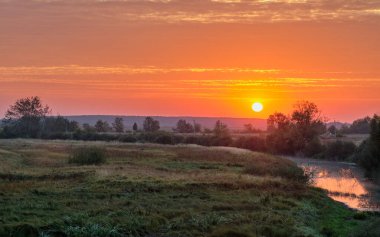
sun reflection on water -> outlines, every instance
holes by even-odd
[[[306,165],[302,165],[305,172],[311,177],[313,186],[321,188],[327,190],[329,197],[335,200],[343,203],[352,208],[360,210],[365,210],[380,211],[379,202],[374,200],[371,195],[371,193],[365,186],[362,181],[354,174],[350,168],[341,168],[336,171],[330,171],[319,166]]]

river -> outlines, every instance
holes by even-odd
[[[313,186],[327,190],[330,198],[345,204],[349,207],[354,209],[366,211],[380,211],[380,186],[373,183],[365,178],[362,169],[361,169],[353,163],[338,162],[299,158],[289,157],[285,157],[295,162],[301,167],[311,176],[311,182]]]

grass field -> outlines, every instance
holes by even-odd
[[[307,186],[302,171],[291,162],[274,156],[232,148],[209,148],[197,146],[168,146],[148,144],[131,144],[96,142],[19,140],[0,140],[0,236],[157,236],[230,236],[378,236],[380,223],[378,214],[355,212],[329,199],[323,191]],[[85,146],[95,146],[106,150],[107,157],[106,164],[82,166],[68,162],[72,150]]]

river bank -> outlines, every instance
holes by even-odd
[[[380,186],[365,178],[363,170],[354,163],[320,160],[304,158],[288,157],[284,157],[295,162],[299,166],[303,168],[306,173],[308,173],[311,178],[311,183],[313,186],[327,190],[330,198],[345,204],[349,207],[357,210],[366,211],[380,211]]]

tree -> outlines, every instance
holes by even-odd
[[[118,133],[123,133],[124,131],[124,129],[123,118],[119,117],[116,117],[113,124],[112,125],[113,129]]]
[[[177,123],[177,125],[175,129],[175,131],[179,132],[180,133],[190,133],[194,132],[194,128],[192,124],[186,122],[186,120],[184,120],[180,119]]]
[[[370,133],[371,129],[371,124],[372,120],[369,116],[363,118],[355,120],[349,128],[348,132],[351,133],[366,134]]]
[[[194,132],[196,133],[200,133],[202,129],[202,128],[201,124],[197,123],[194,122]]]
[[[27,117],[37,117],[39,118],[44,117],[50,113],[51,111],[49,107],[50,106],[45,105],[45,106],[42,104],[41,99],[37,96],[33,96],[35,97],[29,97],[20,99],[15,102],[15,104],[10,106],[5,115],[5,119],[8,120],[16,120],[21,119]]]
[[[336,127],[333,125],[332,125],[327,129],[329,133],[330,132],[332,134],[336,135],[337,131],[338,131]]]
[[[134,123],[133,126],[133,131],[136,132],[138,131],[138,127],[137,123]]]
[[[48,105],[43,105],[40,98],[36,96],[19,99],[14,103],[16,104],[11,105],[6,112],[4,121],[7,127],[5,130],[11,133],[16,136],[29,137],[37,137],[38,133],[43,129],[43,120],[51,111]]]
[[[317,105],[311,102],[307,101],[303,101],[296,103],[295,108],[292,114],[291,119],[299,136],[297,142],[300,147],[298,148],[303,149],[306,145],[306,144],[310,142],[314,139],[319,135],[326,131],[325,122],[321,116],[321,112],[317,106]]]
[[[268,130],[270,133],[267,137],[267,145],[270,150],[275,153],[286,154],[292,155],[299,152],[311,154],[311,150],[319,150],[314,147],[320,147],[318,136],[326,130],[324,123],[324,121],[316,104],[306,101],[295,103],[294,110],[290,117],[287,116],[281,113],[276,113],[268,117],[267,124]]]
[[[222,123],[219,119],[217,122],[216,120],[215,126],[213,130],[214,135],[215,136],[211,137],[210,145],[215,146],[228,146],[232,144],[232,139],[227,125]]]
[[[99,120],[98,120],[95,125],[95,127],[96,131],[100,133],[103,132],[103,133],[106,132],[110,131],[110,127],[107,121]]]
[[[46,133],[63,133],[68,132],[69,128],[70,121],[65,118],[61,116],[56,116],[58,117],[47,117],[44,122],[44,127],[43,132]]]
[[[285,115],[281,113],[276,112],[268,117],[267,122],[267,130],[269,131],[273,131],[278,129],[281,130],[285,129],[289,127],[291,123],[290,118]]]
[[[244,132],[247,133],[257,133],[262,132],[260,129],[256,129],[253,124],[249,123],[248,124],[244,124]]]
[[[83,123],[85,124],[82,124],[82,127],[85,132],[90,133],[96,132],[96,129],[94,127],[87,123]]]
[[[76,121],[70,121],[68,126],[68,130],[71,132],[73,132],[79,130],[79,123]]]
[[[229,136],[229,131],[228,126],[224,124],[219,120],[215,123],[214,131],[213,129],[214,134],[216,137],[220,137]]]
[[[144,121],[143,126],[144,131],[149,132],[155,132],[159,130],[160,128],[160,126],[159,121],[155,120],[151,117],[146,117]]]
[[[297,125],[302,126],[306,126],[311,124],[316,121],[320,121],[321,117],[320,114],[321,113],[316,104],[313,103],[308,101],[300,101],[295,104],[294,107],[295,110],[293,112],[291,118]]]
[[[370,122],[370,137],[363,142],[359,147],[355,155],[355,158],[358,162],[366,171],[366,176],[373,178],[380,184],[380,118],[378,115],[374,115]]]

